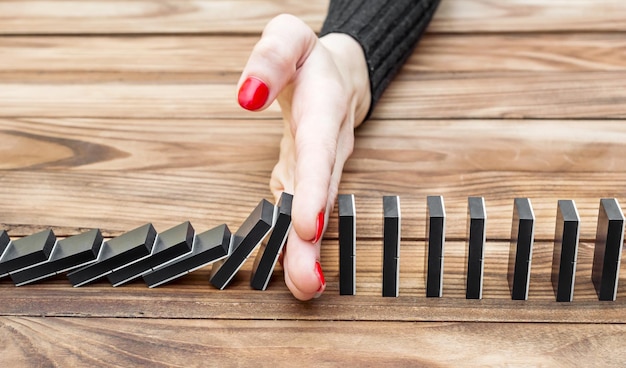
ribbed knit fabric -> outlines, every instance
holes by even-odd
[[[350,35],[360,43],[364,51],[368,67],[372,100],[370,106],[368,117],[388,85],[406,60],[410,56],[433,16],[440,0],[331,0],[327,17],[320,33],[320,37],[330,33],[342,33]]]

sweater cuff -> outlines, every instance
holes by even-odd
[[[397,0],[379,1],[357,0],[331,0],[327,17],[320,33],[320,37],[332,33],[341,33],[349,35],[357,41],[363,49],[368,69],[371,93],[371,103],[366,119],[368,119],[385,89],[411,54],[430,22],[440,1],[438,0]]]

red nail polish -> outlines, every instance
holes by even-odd
[[[326,284],[321,265],[319,261],[316,261],[315,268],[315,272],[320,282],[320,286],[317,292],[320,293],[324,290]]]
[[[315,244],[319,241],[320,241],[324,227],[325,214],[323,211],[318,214],[316,221],[316,233],[312,243]]]
[[[269,90],[267,85],[261,80],[255,77],[248,77],[242,85],[238,93],[238,101],[240,106],[248,110],[257,110],[264,106],[269,95]]]

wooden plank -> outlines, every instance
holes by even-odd
[[[622,86],[626,73],[621,72],[573,73],[534,73],[530,72],[508,73],[423,74],[419,75],[399,74],[396,82],[390,85],[373,114],[374,118],[388,119],[399,118],[453,118],[457,119],[478,118],[537,118],[548,119],[571,118],[581,119],[593,117],[622,119],[626,117],[626,91]]]
[[[408,60],[402,73],[446,72],[460,72],[481,71],[485,72],[504,71],[568,72],[579,71],[597,71],[624,70],[626,55],[626,42],[620,33],[585,33],[569,32],[559,33],[474,34],[428,34],[420,42],[416,50]]]
[[[261,198],[272,198],[268,187],[270,171],[255,171],[244,173],[232,173],[208,170],[140,172],[90,171],[65,172],[59,171],[33,171],[26,170],[0,172],[0,201],[3,205],[0,215],[0,226],[9,229],[14,236],[27,235],[51,226],[60,234],[75,234],[87,228],[101,228],[110,236],[152,221],[159,231],[188,220],[201,229],[215,226],[224,222],[234,226],[240,223]],[[594,239],[600,198],[615,197],[622,203],[626,203],[626,193],[622,184],[626,179],[625,173],[524,173],[489,171],[451,175],[400,171],[386,171],[375,173],[345,173],[339,192],[356,194],[358,216],[357,233],[360,238],[380,237],[382,217],[381,195],[386,194],[401,195],[403,214],[403,236],[409,239],[423,239],[425,226],[425,203],[427,195],[444,195],[448,217],[447,236],[452,239],[463,239],[466,235],[467,197],[478,195],[486,198],[488,216],[487,235],[489,239],[509,239],[514,197],[531,197],[537,218],[536,238],[546,240],[553,239],[557,199],[575,199],[581,216],[581,239]],[[334,215],[330,220],[327,236],[334,239],[337,235],[337,220]]]
[[[152,220],[161,230],[190,218],[194,223],[215,226],[222,220],[235,225],[244,219],[248,210],[263,197],[271,198],[268,187],[270,173],[277,158],[281,129],[280,121],[149,120],[48,119],[3,119],[0,134],[2,163],[0,201],[3,205],[0,221],[17,235],[26,235],[44,227],[52,226],[62,233],[72,234],[85,228],[101,227],[109,234],[116,234]],[[405,216],[405,237],[423,238],[426,195],[443,194],[449,215],[448,236],[459,239],[465,236],[467,196],[486,196],[489,220],[487,233],[490,239],[504,239],[509,236],[513,197],[526,196],[532,199],[537,215],[537,238],[552,239],[557,199],[575,199],[583,217],[581,237],[594,239],[599,198],[614,197],[626,202],[624,187],[626,168],[620,160],[626,153],[626,129],[620,121],[471,121],[370,121],[357,131],[356,149],[346,165],[340,192],[357,194],[359,236],[368,238],[380,235],[381,194],[401,194]],[[336,219],[331,218],[328,236],[336,237]],[[484,145],[484,137],[490,137],[491,145]],[[236,208],[224,214],[224,206]]]
[[[626,126],[620,120],[518,120],[397,120],[393,121],[371,120],[357,129],[354,152],[344,171],[370,177],[382,171],[404,171],[408,173],[450,175],[449,182],[455,175],[485,171],[551,173],[603,172],[624,173],[626,169],[620,158],[626,156]],[[98,171],[139,170],[143,171],[205,169],[240,173],[271,170],[277,159],[283,124],[280,120],[110,119],[29,118],[25,119],[0,119],[0,157],[0,169],[93,170]],[[489,138],[489,145],[484,144],[485,136]]]
[[[2,361],[10,366],[114,366],[147,365],[154,367],[167,366],[205,366],[207,362],[221,366],[258,366],[259,362],[296,361],[301,366],[355,365],[376,366],[463,366],[470,362],[479,366],[505,365],[565,367],[570,366],[619,366],[626,358],[623,340],[626,336],[626,325],[577,324],[573,325],[557,324],[423,323],[361,322],[264,321],[131,319],[79,318],[28,318],[0,317],[0,338],[5,348]]]
[[[597,1],[579,0],[572,1],[562,0],[554,0],[546,3],[540,0],[510,0],[505,3],[495,0],[443,0],[432,24],[430,32],[525,32],[548,31],[623,31],[625,25],[623,21],[625,11],[622,0],[601,0]]]
[[[626,92],[622,82],[626,77],[626,71],[608,72],[535,73],[531,72],[508,73],[400,74],[384,95],[373,114],[376,119],[424,119],[540,118],[561,119],[572,118],[583,119],[606,118],[626,119]],[[166,81],[154,80],[130,83],[118,82],[51,83],[39,84],[20,82],[0,82],[0,117],[180,118],[278,118],[280,114],[276,103],[263,113],[250,113],[240,108],[236,101],[236,76],[232,76],[228,82],[218,81],[200,77],[196,80]]]
[[[136,0],[119,0],[115,1],[95,0],[84,1],[74,0],[55,1],[47,0],[5,0],[0,3],[2,18],[0,25],[0,34],[43,34],[182,33],[260,33],[269,19],[281,13],[292,13],[301,18],[316,30],[320,29],[326,13],[328,1],[300,2],[285,0],[249,0],[245,1],[191,0],[168,0],[164,1]],[[494,0],[447,0],[442,2],[430,28],[430,32],[525,32],[548,31],[626,31],[623,20],[626,16],[621,0],[576,1],[556,0],[548,2],[536,0],[511,0],[504,3]]]
[[[283,122],[278,120],[189,120],[167,119],[143,120],[111,119],[0,119],[0,141],[5,142],[0,148],[0,169],[93,170],[97,171],[207,169],[228,172],[243,172],[255,170],[271,170],[278,157],[278,146],[283,132]]]
[[[23,82],[107,80],[138,80],[143,74],[143,80],[155,79],[164,80],[163,74],[174,74],[169,78],[176,80],[188,75],[190,79],[209,74],[218,79],[220,75],[237,76],[241,71],[254,45],[258,40],[258,36],[182,36],[55,37],[0,37],[0,79],[4,81]],[[583,33],[567,33],[563,34],[515,34],[511,35],[489,34],[431,34],[424,38],[404,68],[403,73],[454,72],[534,71],[538,72],[607,71],[626,71],[626,41],[622,34],[608,33],[587,34]]]
[[[173,84],[169,82],[161,83],[154,81],[133,84],[121,82],[73,84],[24,84],[20,83],[0,84],[0,113],[4,117],[52,117],[100,117],[104,116],[119,118],[153,117],[158,118],[190,118],[194,117],[209,118],[234,118],[238,115],[244,118],[278,117],[280,113],[277,106],[270,107],[266,112],[254,114],[243,110],[238,105],[236,99],[236,77],[229,84],[201,81]]]
[[[123,287],[112,288],[106,280],[78,288],[72,288],[67,279],[60,276],[52,280],[17,288],[8,280],[0,281],[0,316],[44,316],[206,319],[280,319],[348,321],[446,321],[491,322],[623,323],[626,309],[626,271],[622,270],[617,300],[613,302],[598,302],[591,280],[592,243],[581,243],[578,261],[575,296],[573,303],[556,303],[550,282],[552,243],[538,242],[533,258],[529,301],[514,301],[510,299],[506,275],[509,246],[506,242],[487,241],[485,259],[484,300],[465,300],[463,266],[465,258],[465,242],[447,241],[444,264],[444,298],[426,298],[423,279],[424,245],[422,241],[404,241],[401,247],[400,294],[399,298],[382,298],[381,293],[381,240],[357,240],[357,296],[340,296],[338,292],[338,249],[336,240],[326,240],[322,249],[321,259],[327,282],[327,289],[322,297],[308,303],[296,301],[286,287],[279,267],[275,273],[266,292],[250,290],[249,280],[252,261],[247,262],[228,287],[222,291],[213,288],[208,282],[210,268],[202,269],[170,283],[154,289],[148,289],[142,281],[135,281]]]
[[[0,24],[0,34],[58,34],[181,33],[259,33],[270,19],[282,13],[291,13],[301,18],[306,22],[320,28],[328,6],[328,1],[303,2],[288,0],[167,0],[163,1],[145,0],[91,0],[87,1],[75,0],[52,1],[48,0],[29,0],[23,1],[5,0],[0,3],[0,13],[2,17]]]

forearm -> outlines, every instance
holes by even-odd
[[[366,59],[369,76],[371,96],[370,113],[386,88],[401,67],[413,51],[428,25],[439,3],[439,0],[395,0],[391,1],[369,0],[331,0],[328,14],[323,26],[320,37],[331,33],[344,33],[350,35],[361,45]]]

